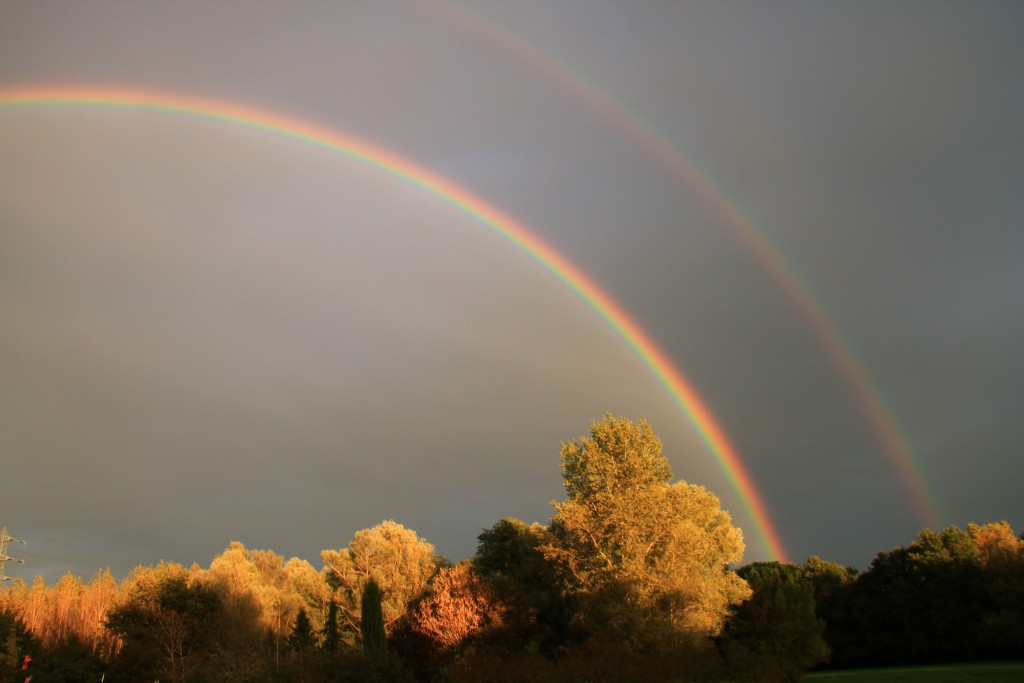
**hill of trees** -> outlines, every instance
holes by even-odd
[[[134,569],[121,583],[104,571],[86,581],[69,573],[50,587],[39,577],[30,586],[20,580],[0,592],[0,679],[16,681],[176,681],[661,681],[706,680],[795,681],[810,667],[886,665],[1017,657],[1024,651],[1024,541],[1004,522],[923,532],[908,546],[879,554],[865,573],[811,556],[804,564],[756,563],[738,567],[744,550],[742,535],[710,491],[673,478],[660,443],[646,423],[606,416],[584,437],[563,445],[561,456],[566,496],[546,526],[504,518],[480,533],[475,557],[452,565],[413,531],[391,520],[355,533],[347,547],[322,551],[320,570],[304,560],[232,543],[205,568],[167,563]]]

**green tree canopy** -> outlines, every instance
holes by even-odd
[[[815,615],[814,583],[803,575],[799,567],[775,562],[760,562],[745,566],[736,572],[752,587],[753,595],[749,600],[734,608],[722,639],[722,648],[726,655],[731,672],[739,681],[798,681],[809,667],[828,661],[829,649],[823,637],[825,623]]]

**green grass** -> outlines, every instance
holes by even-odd
[[[912,667],[825,671],[807,674],[803,680],[809,683],[997,683],[1019,683],[1024,680],[1024,662],[988,662],[984,663],[940,665],[927,665]]]

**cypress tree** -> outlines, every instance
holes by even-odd
[[[337,606],[332,598],[329,607],[328,615],[323,630],[323,637],[322,646],[325,651],[334,652],[340,649],[340,637],[338,625]]]
[[[382,664],[387,658],[387,645],[382,612],[380,588],[372,577],[364,587],[361,603],[361,629],[364,651],[369,660]]]

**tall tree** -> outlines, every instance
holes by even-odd
[[[573,590],[580,595],[586,629],[603,637],[645,646],[699,641],[720,631],[730,608],[750,596],[749,586],[727,567],[741,560],[744,547],[741,531],[731,523],[729,515],[720,509],[719,500],[704,488],[681,481],[671,484],[672,473],[659,441],[648,424],[608,415],[591,427],[589,436],[562,445],[561,458],[567,500],[556,504],[552,522],[553,540],[543,548],[544,555],[563,569]]]
[[[338,621],[338,608],[336,602],[331,600],[328,608],[328,612],[322,634],[321,648],[327,652],[337,652],[341,647],[340,629]]]
[[[382,598],[380,590],[375,580],[371,577],[366,583],[363,590],[361,602],[361,618],[360,625],[364,651],[368,659],[377,664],[383,664],[387,658],[387,646],[382,609]]]
[[[357,532],[347,548],[339,550],[325,550],[320,554],[326,566],[326,577],[330,586],[336,590],[346,627],[352,632],[358,633],[361,616],[361,598],[365,586],[370,579],[375,580],[382,594],[382,608],[385,630],[389,634],[401,617],[406,614],[410,602],[420,597],[437,568],[434,546],[417,536],[415,532],[389,519],[372,528]]]
[[[316,640],[312,625],[305,609],[301,607],[296,617],[294,626],[291,633],[288,638],[288,644],[293,650],[300,651],[309,650],[314,647]]]

